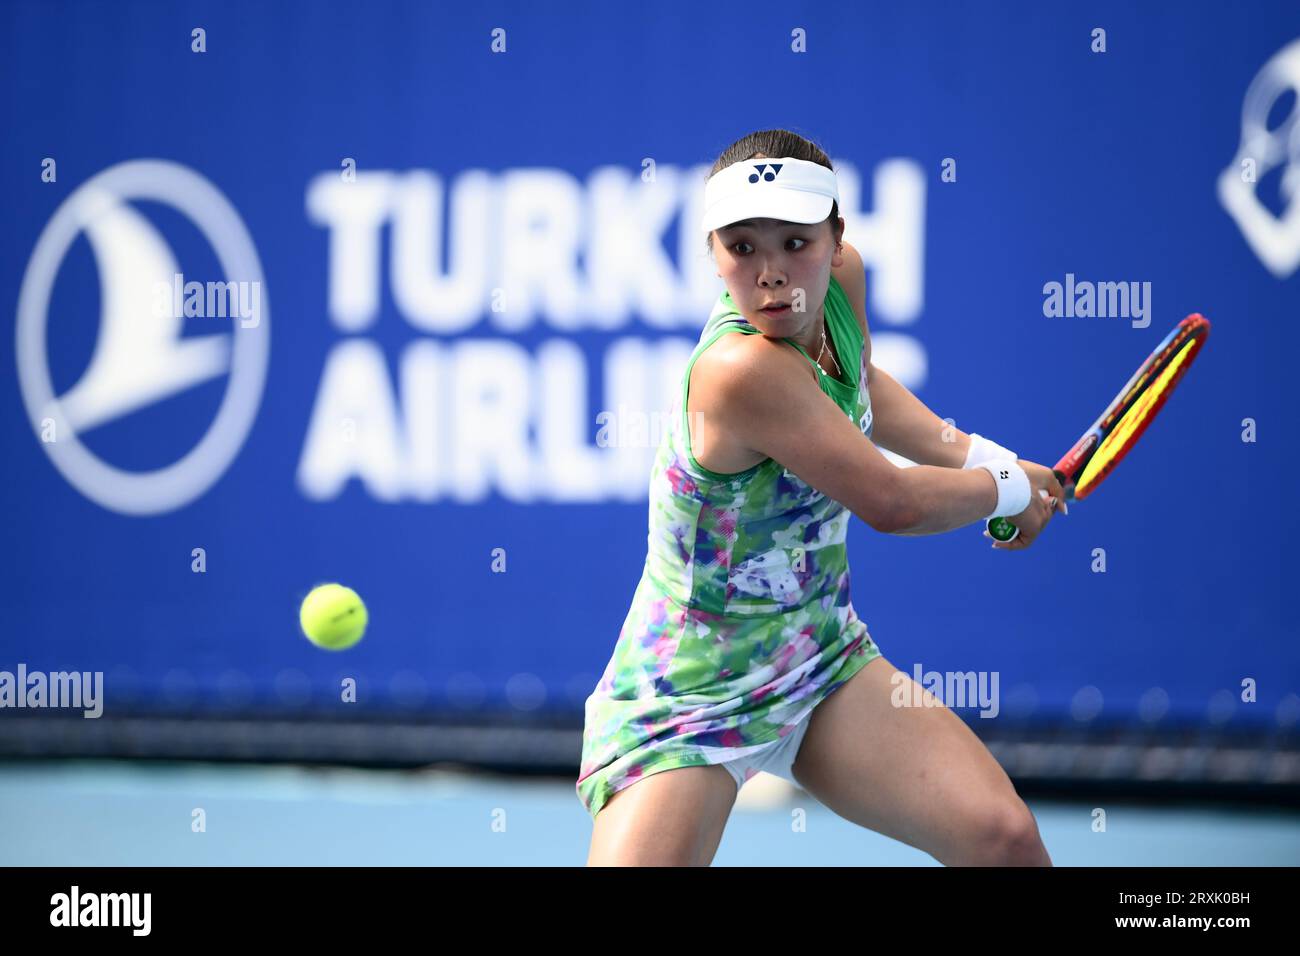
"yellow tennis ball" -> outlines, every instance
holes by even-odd
[[[355,645],[363,635],[368,622],[368,612],[360,597],[351,589],[336,582],[316,586],[305,598],[300,609],[300,624],[306,637],[317,646],[331,650],[343,650]]]

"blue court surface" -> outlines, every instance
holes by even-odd
[[[72,761],[0,764],[0,864],[81,866],[138,865],[342,865],[577,866],[585,863],[592,825],[568,780],[527,778],[455,770],[385,771],[273,766]],[[1255,807],[1174,808],[1128,804],[1028,800],[1054,863],[1064,866],[1300,865],[1300,814]],[[718,866],[936,865],[929,855],[840,819],[800,791],[763,774],[742,790],[714,862]],[[1106,832],[1093,832],[1094,810],[1099,806],[1106,811]],[[206,832],[191,829],[196,810],[203,810]]]

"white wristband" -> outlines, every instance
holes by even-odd
[[[1018,459],[1017,454],[976,433],[971,433],[968,453],[962,469],[970,469],[986,461],[997,460],[1009,460],[1014,461]]]
[[[983,468],[993,476],[997,485],[998,499],[996,509],[985,518],[1013,516],[1022,512],[1029,506],[1031,499],[1031,487],[1029,479],[1025,471],[1016,461],[1004,460],[996,460],[976,464],[974,468]]]

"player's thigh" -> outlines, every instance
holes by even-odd
[[[949,864],[1049,863],[1031,814],[1000,765],[970,728],[943,704],[882,657],[873,660],[815,708],[792,770],[796,780],[815,798],[846,819],[916,847]]]
[[[622,789],[609,799],[595,817],[588,865],[708,866],[713,859],[738,792],[732,776],[720,766],[710,765],[672,769],[653,773]]]

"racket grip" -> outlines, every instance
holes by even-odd
[[[1006,542],[1014,540],[1019,535],[1019,529],[1005,517],[997,517],[987,520],[986,525],[987,532],[995,541]]]
[[[1019,528],[1007,518],[1001,516],[986,520],[986,529],[991,537],[996,541],[1007,542],[1014,540],[1019,534]],[[1040,489],[1039,494],[1045,501],[1050,497],[1045,489]]]

